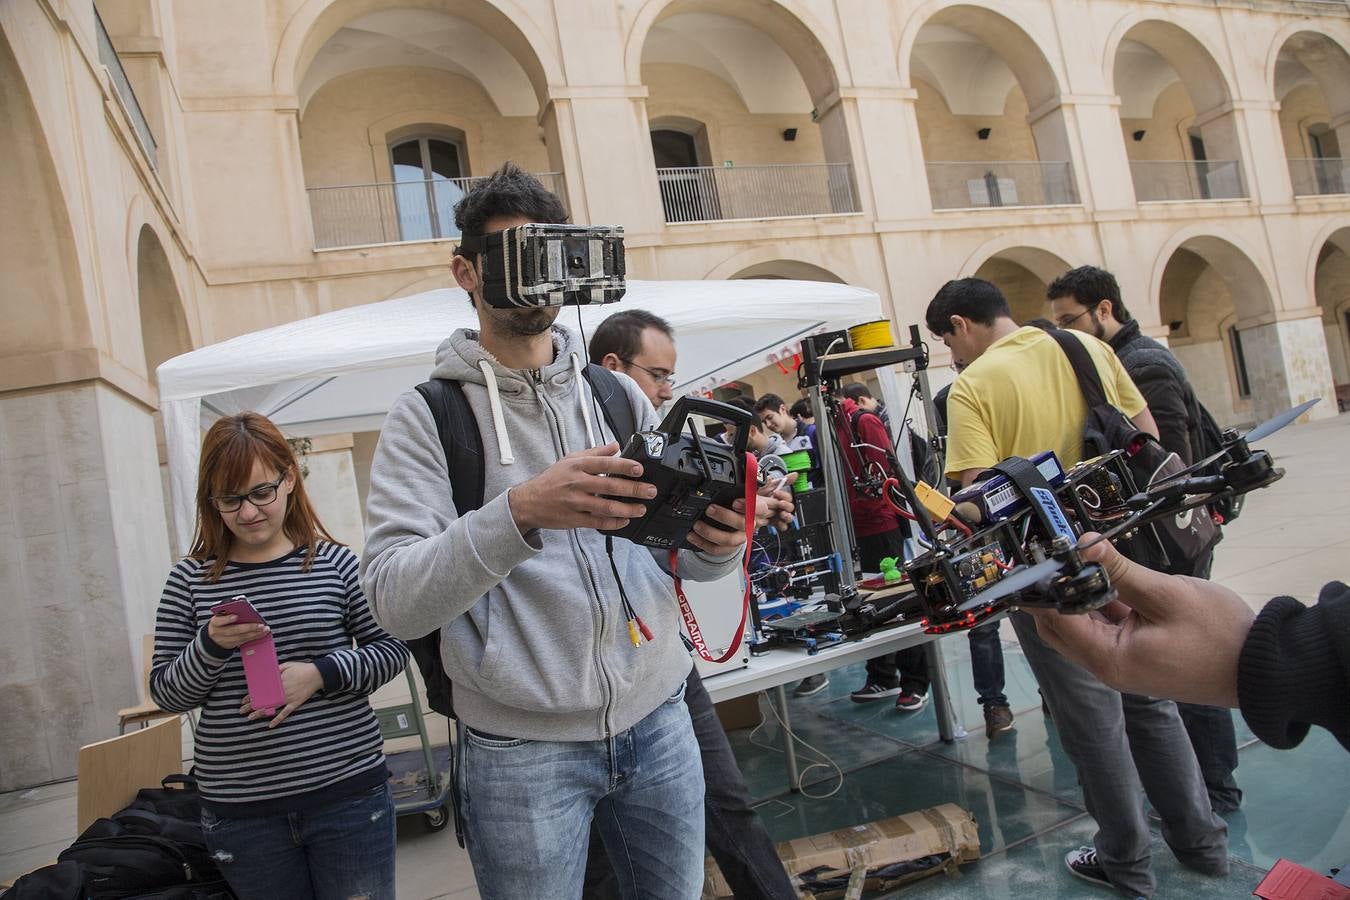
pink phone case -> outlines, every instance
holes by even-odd
[[[285,705],[285,696],[273,636],[269,633],[263,637],[240,646],[240,650],[250,701],[254,709],[263,711],[267,715],[273,715],[277,709]]]
[[[276,709],[285,705],[285,698],[273,636],[269,633],[258,639],[239,646],[251,705],[269,716],[275,714]],[[236,624],[267,624],[245,596],[240,595],[211,607],[212,615],[231,614],[237,616]]]

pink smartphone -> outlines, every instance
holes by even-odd
[[[269,716],[274,715],[277,708],[285,706],[285,695],[278,663],[273,635],[269,633],[262,637],[239,646],[251,706]],[[235,624],[267,624],[245,596],[239,595],[210,608],[213,615],[233,614],[238,617]]]

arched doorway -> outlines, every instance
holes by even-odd
[[[297,56],[296,92],[300,103],[300,145],[317,249],[457,238],[452,209],[476,177],[484,176],[508,159],[537,174],[547,187],[565,196],[559,153],[542,139],[538,116],[546,101],[548,77],[532,44],[510,17],[485,0],[406,4],[367,12],[368,4],[335,2],[312,25]]]
[[[1053,106],[1060,93],[1059,79],[1036,41],[1016,23],[992,10],[962,5],[946,7],[925,21],[915,37],[909,59],[900,62],[917,94],[917,113],[931,197],[935,209],[1072,204],[1079,202],[1063,117],[1057,112],[1039,114],[1033,122],[1030,113]]]
[[[1334,232],[1318,250],[1314,279],[1315,300],[1322,311],[1326,342],[1339,408],[1350,408],[1350,225]]]
[[[1014,320],[1021,324],[1047,315],[1046,292],[1050,282],[1073,267],[1054,253],[1036,247],[1020,246],[1000,251],[987,259],[974,271],[974,277],[982,278],[998,286],[1008,300]]]
[[[1137,202],[1230,199],[1248,196],[1229,86],[1214,58],[1196,37],[1173,23],[1149,20],[1130,27],[1117,47],[1113,64],[1113,86],[1120,99],[1121,126]]]
[[[860,209],[847,128],[839,100],[839,81],[831,58],[812,31],[790,11],[778,3],[731,2],[712,5],[694,0],[676,0],[663,6],[648,30],[631,38],[640,41],[640,77],[648,92],[646,107],[666,223],[855,213]]]
[[[148,377],[153,385],[156,379],[156,369],[162,362],[193,349],[181,297],[167,257],[158,235],[146,224],[140,230],[137,243],[137,274],[138,302],[145,362]]]
[[[1281,133],[1295,195],[1340,194],[1350,191],[1350,70],[1350,56],[1342,46],[1326,35],[1310,31],[1300,31],[1288,37],[1280,47],[1275,61],[1273,89],[1279,108]]]
[[[1249,257],[1232,242],[1212,235],[1188,238],[1169,255],[1164,268],[1159,289],[1160,320],[1169,326],[1169,345],[1184,366],[1199,398],[1221,424],[1249,424],[1265,417],[1263,409],[1278,413],[1275,385],[1262,382],[1283,378],[1283,373],[1272,373],[1267,351],[1268,336],[1248,324],[1273,311],[1274,305],[1265,277]]]

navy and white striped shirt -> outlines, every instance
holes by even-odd
[[[383,631],[373,620],[359,583],[357,558],[347,547],[320,541],[310,570],[304,572],[305,546],[267,563],[229,563],[216,583],[205,580],[212,561],[183,559],[169,573],[158,611],[150,690],[153,698],[165,710],[184,711],[203,706],[195,743],[195,774],[204,806],[225,816],[258,816],[315,808],[380,785],[387,778],[378,723],[366,696],[400,673],[409,657],[406,646]],[[322,674],[324,686],[273,730],[265,718],[250,722],[238,711],[247,693],[240,654],[217,645],[206,635],[211,606],[239,595],[245,595],[271,628],[279,662],[312,662]]]

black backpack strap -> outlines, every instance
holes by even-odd
[[[606,367],[592,363],[586,366],[583,373],[601,407],[606,423],[621,445],[625,445],[630,437],[638,431],[636,418],[628,395],[613,372]]]
[[[1065,535],[1072,543],[1076,538],[1064,515],[1053,488],[1036,466],[1027,459],[1019,457],[1011,457],[994,465],[991,469],[1007,477],[1015,486],[1030,508],[1031,514],[1040,526],[1043,535]]]
[[[473,412],[459,382],[446,379],[433,379],[417,386],[416,390],[426,401],[436,423],[438,434],[446,459],[456,512],[460,515],[481,507],[483,502],[485,475],[481,435]]]
[[[1083,342],[1064,330],[1047,332],[1059,345],[1068,358],[1076,376],[1082,393],[1090,409],[1097,406],[1110,405],[1103,387],[1099,372]]]

